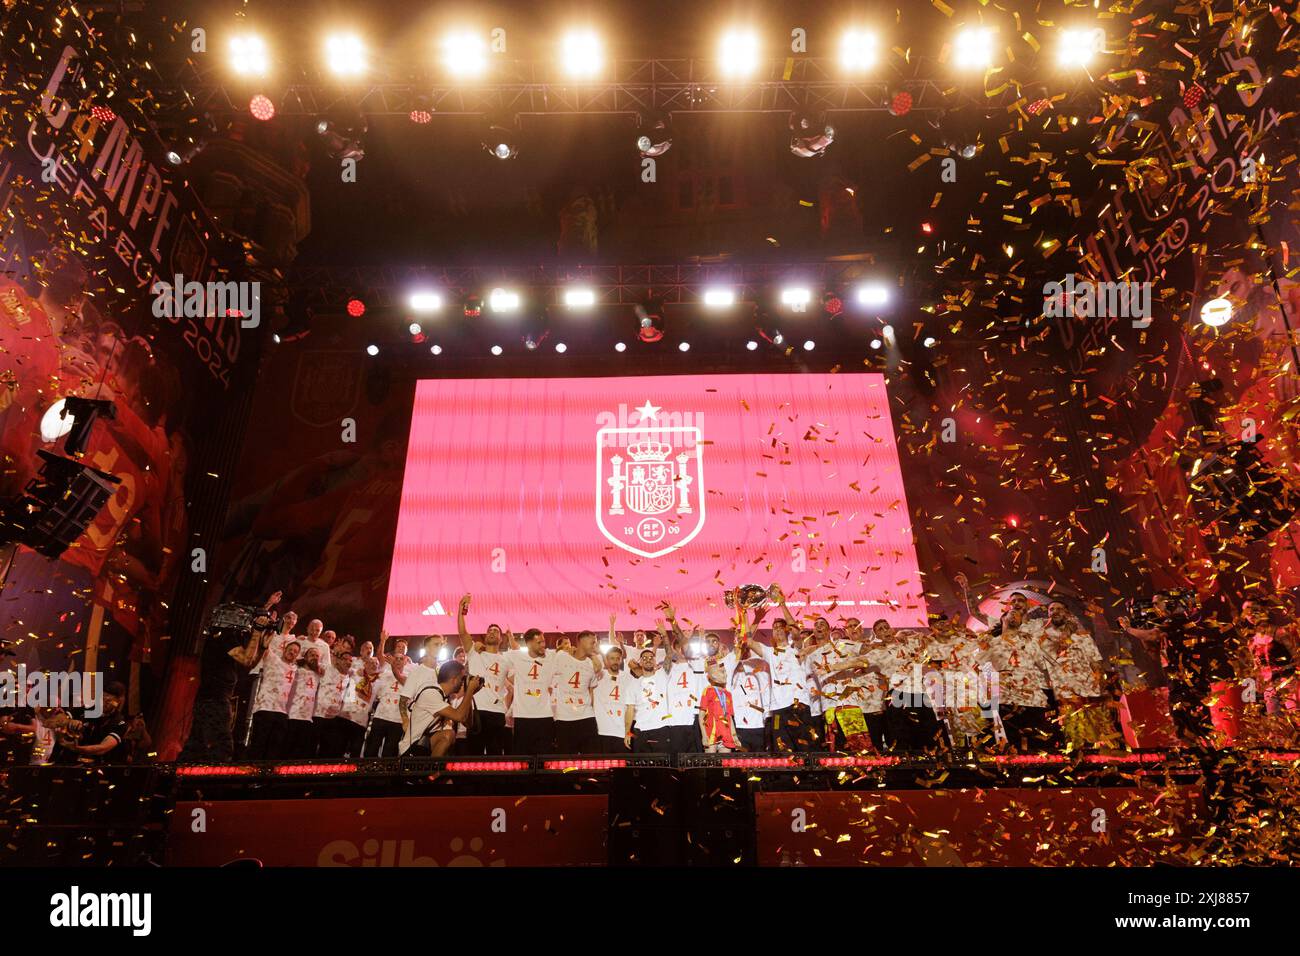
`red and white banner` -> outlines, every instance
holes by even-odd
[[[392,634],[426,634],[455,628],[456,602],[463,593],[472,593],[475,632],[493,621],[519,632],[531,626],[549,630],[607,629],[609,613],[618,612],[622,628],[653,628],[658,604],[668,598],[686,621],[716,628],[731,622],[723,590],[747,583],[781,583],[792,606],[870,622],[883,616],[899,626],[922,623],[926,612],[884,379],[880,374],[757,374],[564,379],[426,380],[417,384],[385,621]]]
[[[269,866],[371,867],[604,865],[606,861],[607,796],[515,796],[491,797],[427,797],[181,802],[176,805],[168,843],[167,864],[181,866],[219,866],[242,858],[254,858]]]
[[[1177,855],[1187,844],[1186,831],[1195,825],[1201,809],[1197,790],[1191,789],[1083,788],[1037,790],[1014,788],[969,790],[825,792],[770,792],[755,794],[759,865],[1000,866],[1072,866],[1147,865],[1179,862]]]

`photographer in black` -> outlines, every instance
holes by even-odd
[[[1128,617],[1119,617],[1119,623],[1125,632],[1158,653],[1168,682],[1171,715],[1177,732],[1192,746],[1206,746],[1212,729],[1208,703],[1215,691],[1216,683],[1234,678],[1230,646],[1235,636],[1230,614],[1224,616],[1225,625],[1216,617],[1217,597],[1209,602],[1196,614],[1192,597],[1183,590],[1156,593],[1148,609],[1141,609],[1137,627]]]
[[[254,617],[248,630],[231,627],[212,630],[205,636],[200,658],[200,671],[189,736],[178,758],[182,762],[228,762],[234,759],[233,727],[235,712],[235,691],[238,680],[258,660],[264,639],[276,629],[277,615],[272,609],[283,596],[277,590]]]

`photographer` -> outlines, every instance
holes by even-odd
[[[118,681],[106,685],[103,694],[102,714],[71,731],[60,740],[59,746],[62,754],[78,761],[115,762],[127,762],[124,744],[128,731],[127,723],[123,713],[126,694],[126,687]],[[73,762],[65,759],[59,762]]]
[[[258,659],[262,642],[276,627],[276,617],[272,608],[281,599],[281,592],[276,591],[269,599],[255,618],[247,635],[236,629],[223,629],[207,634],[201,653],[199,683],[195,700],[189,736],[178,759],[185,762],[213,761],[228,762],[234,758],[233,730],[236,686],[239,679]]]
[[[457,724],[468,724],[474,704],[474,695],[483,687],[483,679],[477,676],[466,677],[465,666],[458,661],[447,661],[436,670],[426,664],[411,669],[401,691],[401,705],[406,728],[399,750],[400,755],[439,757],[449,753],[455,742]],[[458,694],[460,702],[452,704]]]

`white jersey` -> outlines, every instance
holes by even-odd
[[[761,729],[770,710],[772,687],[771,672],[764,662],[749,659],[741,663],[728,681],[728,689],[732,692],[735,727],[743,729]]]
[[[623,669],[616,676],[605,669],[600,676],[593,691],[595,716],[599,735],[622,738],[625,736],[625,711],[629,703],[635,705],[636,696],[640,689],[640,682]]]
[[[674,662],[668,674],[668,692],[667,711],[664,718],[666,726],[689,726],[697,722],[700,703],[705,688],[708,684],[704,669],[704,661],[699,659]]]
[[[479,712],[505,714],[507,707],[508,680],[506,675],[507,667],[507,654],[489,651],[479,652],[471,649],[467,654],[468,673],[472,676],[477,676],[483,678],[484,684],[475,695],[475,705]]]
[[[575,721],[595,717],[593,691],[598,675],[591,658],[578,659],[566,651],[557,651],[550,661],[549,684],[555,707],[555,719],[561,721]]]
[[[814,715],[821,714],[827,709],[835,707],[841,703],[839,699],[843,692],[843,686],[838,682],[829,685],[826,679],[832,667],[860,654],[862,650],[862,644],[846,641],[828,641],[810,652],[805,659],[805,667],[809,684],[810,709]]]
[[[796,701],[807,703],[806,676],[804,665],[793,648],[787,645],[785,649],[779,652],[767,645],[758,645],[771,668],[773,686],[771,708],[776,711],[792,706]]]
[[[373,685],[365,680],[364,665],[360,660],[354,660],[352,667],[347,676],[343,690],[340,715],[363,727],[368,723],[373,705]]]
[[[295,665],[287,711],[289,719],[310,721],[315,713],[316,698],[320,675],[308,665]]]
[[[407,672],[405,682],[401,685],[400,697],[407,699],[410,710],[410,718],[399,746],[399,754],[404,753],[433,724],[437,730],[446,722],[435,715],[449,703],[437,683],[436,660],[433,667],[422,665],[412,668]]]
[[[341,714],[343,706],[343,697],[350,675],[350,671],[338,671],[331,661],[327,666],[325,675],[320,679],[317,692],[315,716],[325,719],[336,717]]]
[[[656,669],[652,674],[644,676],[637,681],[637,694],[633,703],[635,707],[634,724],[635,729],[642,731],[658,730],[666,725],[668,694],[667,675],[663,669]]]
[[[1047,668],[1052,688],[1058,699],[1096,698],[1102,696],[1104,671],[1103,659],[1095,643],[1090,636],[1083,632],[1067,633],[1063,629],[1059,631],[1049,624],[1044,631],[1052,641],[1045,649],[1047,653]]]
[[[264,711],[283,714],[287,714],[290,695],[297,665],[284,663],[282,655],[285,645],[297,640],[293,635],[281,634],[273,637],[269,643],[262,660],[262,673],[255,695],[252,708],[253,713]]]
[[[384,664],[378,677],[373,683],[373,695],[375,702],[374,718],[395,723],[401,723],[400,700],[401,688],[390,666]]]
[[[1047,706],[1046,688],[1049,682],[1049,662],[1040,625],[1034,626],[1039,622],[1031,622],[1016,630],[1004,630],[1000,635],[987,637],[988,646],[981,654],[980,662],[990,664],[997,679],[997,693],[1000,704],[1042,708]]]
[[[554,704],[549,684],[550,676],[550,663],[554,654],[535,659],[526,651],[515,651],[506,655],[506,676],[512,687],[512,711],[515,718],[528,719],[554,717]]]

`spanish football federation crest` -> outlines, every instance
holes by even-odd
[[[597,436],[596,520],[601,532],[613,543],[630,552],[648,558],[659,558],[687,544],[698,535],[705,521],[705,499],[702,469],[702,436],[700,427],[659,425],[657,418],[658,409],[646,402],[637,427],[599,429]]]

